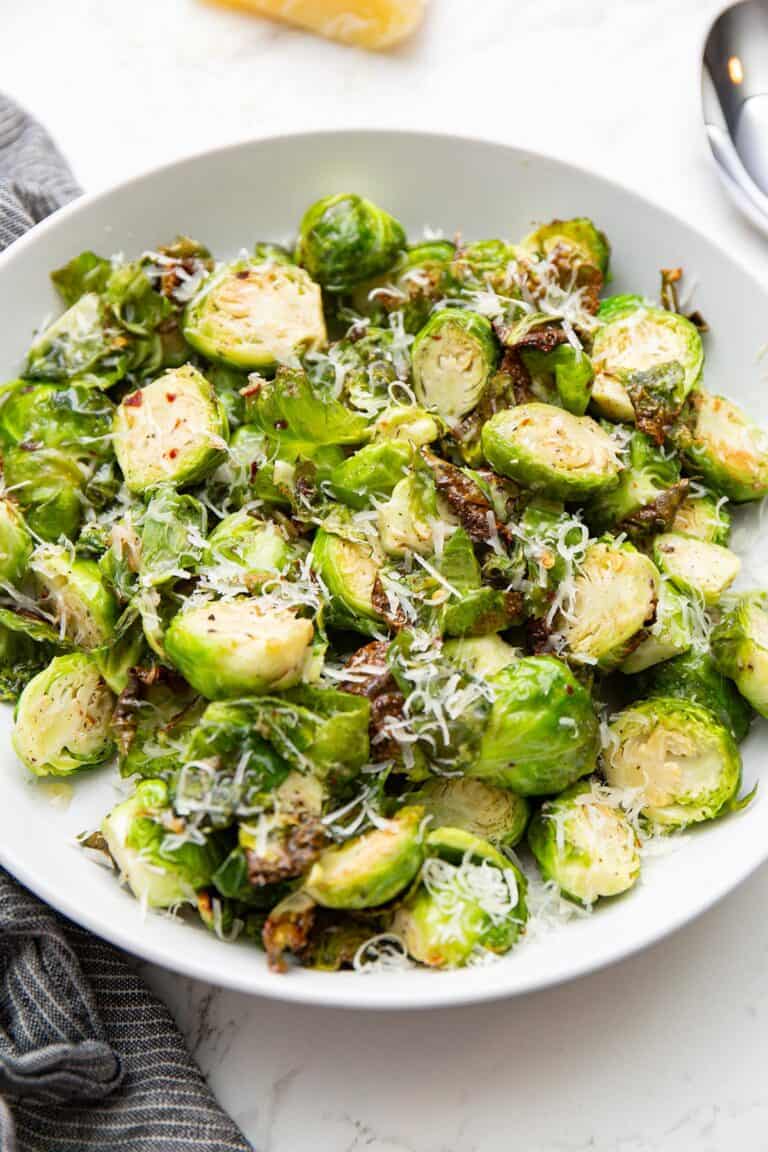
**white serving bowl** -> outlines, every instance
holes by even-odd
[[[768,397],[757,356],[768,338],[768,294],[729,255],[682,221],[619,186],[567,164],[526,151],[477,140],[414,133],[353,131],[299,135],[249,142],[183,160],[74,203],[41,224],[0,257],[0,366],[5,380],[17,374],[34,329],[57,306],[48,273],[84,249],[134,256],[183,232],[208,244],[218,257],[229,257],[257,240],[290,238],[307,206],[320,195],[354,190],[371,197],[402,220],[412,237],[427,226],[471,238],[522,236],[536,220],[588,214],[605,230],[614,248],[612,290],[658,293],[658,269],[681,264],[697,284],[695,302],[712,327],[707,342],[706,387],[741,401],[752,415],[768,426]],[[768,794],[760,793],[744,814],[711,824],[686,837],[678,851],[646,862],[642,884],[626,897],[598,908],[594,915],[525,942],[494,966],[441,973],[415,970],[367,975],[293,970],[283,977],[268,971],[263,954],[251,944],[225,944],[199,926],[158,915],[147,915],[107,870],[95,866],[73,843],[77,832],[95,827],[116,798],[113,769],[96,770],[64,786],[31,779],[17,763],[9,742],[11,709],[0,714],[0,861],[18,879],[67,916],[135,954],[202,980],[279,999],[348,1007],[392,1009],[455,1004],[517,994],[566,980],[627,956],[687,922],[731,890],[768,856]],[[758,778],[768,745],[765,723],[759,722],[743,746],[746,788]],[[748,532],[747,568],[768,584],[768,570],[757,530]]]

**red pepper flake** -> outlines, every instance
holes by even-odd
[[[168,392],[166,394],[166,398],[169,403],[173,403],[177,397],[177,393]]]
[[[136,407],[140,407],[143,402],[142,392],[139,390],[127,396],[123,402],[125,406]]]
[[[178,455],[178,448],[171,448],[167,454],[170,460],[174,460]]]

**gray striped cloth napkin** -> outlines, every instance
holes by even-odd
[[[199,1152],[252,1152],[251,1146],[217,1104],[189,1053],[169,1013],[115,949],[61,917],[0,871],[0,1152]],[[0,95],[0,250],[79,192],[66,163],[45,131],[15,104]]]

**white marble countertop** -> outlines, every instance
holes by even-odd
[[[737,217],[720,193],[701,132],[698,93],[699,47],[716,2],[692,0],[433,0],[429,22],[418,41],[390,57],[371,57],[188,0],[33,0],[25,5],[0,0],[0,9],[13,7],[13,33],[0,39],[0,84],[48,123],[87,188],[98,188],[177,155],[252,135],[323,126],[413,126],[476,134],[552,152],[634,186],[725,243],[759,275],[768,276],[768,244]],[[217,1095],[261,1152],[504,1152],[510,1147],[530,1152],[754,1152],[768,1147],[768,872],[766,868],[720,906],[663,944],[610,970],[549,992],[501,1004],[409,1015],[360,1014],[274,1004],[215,989],[147,966],[146,974],[174,1012]]]

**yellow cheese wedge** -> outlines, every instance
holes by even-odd
[[[329,38],[373,50],[386,49],[401,42],[413,33],[421,23],[427,0],[213,0],[213,2],[243,9],[280,21],[295,25]]]

